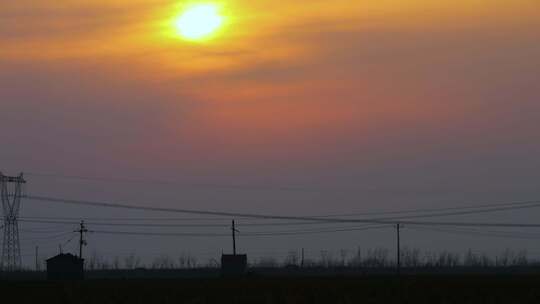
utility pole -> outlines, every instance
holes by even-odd
[[[83,246],[87,245],[87,243],[85,239],[84,238],[84,233],[88,232],[88,229],[86,228],[83,220],[81,220],[79,230],[75,230],[75,232],[79,232],[80,236],[79,245],[79,258],[82,259],[82,250]]]
[[[38,258],[39,246],[36,246],[35,249],[35,268],[36,272],[40,270],[39,267],[39,262]]]
[[[240,232],[235,228],[235,222],[236,221],[232,220],[232,228],[231,226],[232,231],[233,247],[233,255],[236,255],[236,232]]]
[[[400,227],[401,227],[400,223],[398,223],[396,224],[397,238],[397,274],[399,277],[400,273],[401,264],[400,261]]]
[[[305,258],[304,253],[304,248],[302,248],[301,253],[301,268],[305,267],[304,266],[304,256]]]

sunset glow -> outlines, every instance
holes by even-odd
[[[201,4],[199,5],[195,5],[186,10],[176,21],[175,24],[179,34],[184,38],[190,40],[198,40],[207,38],[217,31],[223,25],[223,18],[219,13],[219,9],[216,5],[210,4]]]
[[[531,266],[540,261],[540,250],[522,227],[494,227],[517,237],[493,233],[497,240],[481,242],[471,237],[462,242],[456,234],[424,240],[418,235],[439,233],[439,226],[452,231],[452,225],[433,225],[434,231],[415,231],[409,226],[430,227],[419,223],[435,213],[424,210],[471,210],[474,202],[487,206],[507,206],[512,215],[524,212],[524,217],[503,217],[504,212],[465,213],[467,223],[536,223],[540,215],[505,202],[540,200],[540,0],[5,0],[0,3],[0,172],[13,177],[24,171],[32,194],[54,198],[62,205],[23,197],[21,218],[71,218],[60,237],[45,235],[46,223],[21,221],[22,256],[28,256],[21,275],[45,279],[45,272],[32,272],[36,245],[41,260],[56,255],[58,243],[79,253],[81,242],[69,242],[74,226],[83,218],[103,219],[85,222],[94,233],[102,226],[118,233],[91,236],[84,258],[119,270],[101,272],[120,277],[139,267],[115,264],[134,259],[133,253],[144,255],[140,267],[165,264],[165,256],[180,267],[193,251],[204,271],[200,277],[218,276],[220,261],[216,255],[229,249],[230,220],[238,217],[239,253],[249,255],[248,266],[276,254],[287,274],[293,252],[305,247],[307,264],[332,274],[346,265],[365,271],[356,255],[370,258],[370,247],[386,258],[379,264],[390,267],[399,254],[386,256],[376,248],[396,248],[394,224],[407,222],[398,217],[418,214],[417,225],[404,225],[404,246],[427,249],[419,261],[434,261],[431,254],[455,252],[464,261],[467,250],[485,246],[492,258],[519,242],[538,254]],[[317,215],[341,218],[387,218],[388,229],[348,229],[355,223],[311,221]],[[308,217],[309,231],[277,220],[239,216],[246,213]],[[148,206],[145,210],[117,208],[101,211],[107,204],[83,205],[76,202],[118,202],[128,206]],[[165,213],[171,209],[220,211],[207,214]],[[152,275],[191,275],[191,270],[146,272]],[[440,222],[457,223],[459,214],[444,211]],[[323,235],[310,233],[323,224]],[[492,229],[474,224],[469,230]],[[52,225],[51,234],[62,232]]]

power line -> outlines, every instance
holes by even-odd
[[[133,221],[164,221],[168,222],[177,221],[196,221],[207,222],[205,221],[220,222],[229,221],[229,217],[215,218],[157,218],[147,217],[127,218],[123,217],[117,218],[112,218],[82,217],[86,220],[95,221],[96,224],[101,222],[112,221],[126,222]],[[21,217],[24,222],[33,223],[59,223],[64,224],[68,223],[71,224],[76,223],[82,218],[80,217]],[[243,226],[276,226],[299,225],[307,225],[324,224],[326,223],[315,222],[311,223],[303,221],[301,222],[288,222],[266,223],[242,223]],[[221,224],[213,224],[218,226],[222,226]],[[258,219],[261,220],[268,220],[266,219]],[[212,224],[205,224],[208,225],[214,225]]]
[[[37,177],[44,177],[60,179],[67,179],[111,183],[109,182],[124,183],[139,183],[161,185],[170,185],[187,187],[208,188],[238,190],[263,191],[280,191],[303,192],[322,192],[318,190],[300,187],[280,186],[272,186],[266,185],[262,186],[252,185],[225,184],[207,183],[182,183],[178,181],[166,180],[145,179],[98,177],[92,177],[77,175],[51,174],[52,173],[31,173],[25,172],[25,175]]]
[[[66,242],[62,244],[62,247],[66,246],[68,244],[76,237],[78,236],[75,234],[70,238],[66,241]]]
[[[539,208],[540,206],[540,200],[539,202],[515,203],[506,203],[507,207],[502,207],[478,210],[459,211],[440,213],[403,216],[395,217],[387,217],[367,219],[365,220],[373,223],[383,221],[399,220],[419,218],[442,217],[446,216],[465,215],[487,213],[522,209]],[[118,226],[126,226],[169,227],[220,227],[225,226],[218,224],[129,224],[125,223],[121,224],[117,223],[113,224],[109,223],[91,223],[95,225]],[[329,218],[326,216],[324,217],[308,217],[312,220],[311,224],[304,219],[304,222],[282,223],[268,223],[264,224],[260,223],[245,223],[244,226],[281,226],[328,224],[329,221],[316,220]],[[41,220],[19,220],[21,221],[37,223],[59,223],[72,224],[76,222],[65,222]],[[114,206],[116,208],[126,208],[126,204],[122,207]],[[354,219],[355,223],[360,221],[363,219]],[[137,209],[142,208],[147,208],[145,207],[136,207]],[[133,209],[134,205],[128,208]],[[199,212],[208,212],[206,211],[196,211]],[[347,219],[342,219],[340,220],[347,221]],[[190,212],[195,212],[194,210],[190,210]],[[88,204],[88,202],[84,202],[84,204]],[[332,219],[330,222],[334,222]]]
[[[460,215],[478,214],[521,209],[540,208],[540,201],[535,201],[513,202],[508,203],[486,204],[475,206],[469,206],[425,209],[418,209],[394,211],[382,212],[354,213],[350,213],[338,215],[312,215],[307,217],[320,218],[325,218],[335,216],[344,216],[373,215],[394,214],[419,213],[424,213],[428,212],[431,214],[421,214],[404,216],[375,218],[371,218],[374,220],[393,220],[402,219],[421,218],[438,217]],[[165,221],[186,220],[216,220],[214,221],[226,220],[226,218],[92,218],[86,218],[90,220],[111,220],[134,221],[138,220],[145,221],[154,221],[161,220]],[[80,218],[66,217],[22,217],[26,219],[58,219],[77,220]],[[293,225],[298,224],[303,225],[307,224],[304,222],[299,223],[287,223]],[[443,211],[449,211],[451,210],[458,210],[451,212],[440,212]],[[270,224],[260,224],[263,225],[272,225]],[[252,225],[259,225],[257,224],[249,224]],[[488,208],[490,207],[497,207],[495,208]]]
[[[163,224],[141,223],[122,223],[102,222],[98,222],[86,221],[86,224],[96,226],[111,226],[134,227],[160,227],[164,228],[185,227],[214,228],[222,228],[230,226],[226,224]],[[327,222],[279,222],[275,223],[239,223],[238,226],[247,227],[272,227],[295,226],[330,225],[334,225],[337,223]],[[21,222],[30,223],[57,224],[70,225],[74,225],[78,223],[75,221],[65,221],[43,220],[30,220],[22,219]],[[38,230],[33,232],[39,232]]]
[[[65,228],[65,226],[63,226],[64,228],[58,229],[42,229],[38,230],[30,229],[20,229],[19,231],[26,233],[28,233],[35,234],[33,233],[42,234],[57,233],[62,232],[67,230],[63,229]]]
[[[225,227],[228,225],[214,224],[159,224],[139,223],[141,224],[133,223],[117,223],[95,222],[86,222],[86,224],[96,226],[110,226],[143,227],[199,227],[203,228],[218,227]],[[21,220],[21,222],[36,223],[42,223],[61,224],[70,225],[77,224],[77,222],[69,221],[58,221],[36,220]]]
[[[50,240],[55,239],[62,238],[72,233],[73,232],[66,232],[58,234],[57,234],[50,236],[39,237],[31,238],[26,238],[22,240],[23,242],[34,241]]]
[[[389,223],[388,225],[349,227],[339,227],[332,229],[299,230],[297,230],[250,232],[241,233],[241,236],[268,236],[291,235],[316,234],[325,233],[346,232],[393,227]],[[532,239],[536,239],[540,238],[540,234],[533,234],[520,232],[520,234],[506,231],[481,231],[470,229],[460,229],[460,230],[448,228],[409,227],[410,229],[417,230],[422,230],[437,231],[464,234],[471,234],[469,233],[491,236]],[[163,236],[180,236],[203,237],[223,237],[228,236],[228,234],[220,233],[177,233],[149,232],[127,231],[101,230],[93,230],[94,233],[119,234],[140,235]],[[65,233],[58,235],[61,236],[65,235]],[[57,236],[53,236],[52,238],[59,237]]]
[[[320,215],[310,215],[310,217],[345,217],[352,216],[375,215],[395,214],[414,213],[426,213],[466,209],[472,209],[509,206],[524,205],[534,205],[535,208],[540,204],[540,200],[534,200],[532,201],[514,202],[482,204],[478,205],[467,205],[443,208],[425,208],[405,210],[391,211],[363,212]],[[27,172],[25,174],[29,176],[42,177],[48,177],[64,179],[73,179],[90,181],[109,182],[136,183],[172,185],[182,185],[181,182],[168,180],[143,179],[100,177],[62,174]],[[212,183],[197,183],[193,184],[182,184],[188,186],[205,187],[224,188],[262,190],[275,190],[298,191],[321,192],[321,190],[299,187],[292,187],[282,186],[276,187],[262,186],[240,185],[214,184]],[[494,210],[489,212],[500,211]]]
[[[511,227],[534,228],[540,228],[540,224],[495,223],[477,223],[455,222],[433,222],[407,221],[401,220],[406,217],[383,218],[369,219],[355,219],[333,218],[320,218],[297,216],[291,216],[271,215],[250,213],[228,212],[173,208],[155,207],[149,207],[129,205],[116,203],[89,201],[75,200],[35,196],[27,196],[26,198],[31,200],[47,202],[98,207],[115,208],[146,211],[165,212],[204,215],[211,215],[235,217],[263,219],[288,220],[319,222],[346,223],[357,223],[386,224],[395,223],[396,220],[403,224],[412,225],[437,226],[453,226],[476,227]],[[479,212],[468,211],[470,212],[461,212],[458,214],[470,214]],[[514,208],[518,208],[523,206],[515,206]],[[497,208],[498,212],[503,208]],[[456,216],[456,212],[450,214]],[[442,216],[442,214],[438,214],[435,216]]]
[[[242,236],[272,236],[295,235],[300,235],[317,234],[328,233],[347,232],[362,231],[375,229],[388,228],[392,227],[392,225],[377,225],[375,226],[364,226],[349,228],[331,229],[327,229],[299,231],[288,231],[266,232],[260,232],[246,233],[240,235]]]
[[[326,233],[361,231],[373,229],[387,228],[391,225],[379,225],[377,226],[363,226],[352,228],[332,229],[323,230],[325,229],[315,230],[286,231],[264,232],[247,232],[239,234],[242,237],[249,237],[272,236],[295,235],[317,234]],[[230,237],[230,234],[226,233],[191,233],[159,232],[126,231],[106,230],[94,230],[90,232],[101,234],[133,235],[146,236],[163,236],[186,237]]]
[[[219,221],[228,220],[228,218],[220,217],[189,217],[191,218],[183,217],[172,218],[156,217],[96,217],[83,217],[88,220],[101,221]],[[55,217],[33,216],[23,216],[22,219],[52,220],[72,220],[76,221],[80,220],[80,217]]]
[[[125,231],[103,230],[93,230],[92,233],[103,234],[131,235],[148,236],[166,236],[189,237],[229,237],[229,234],[219,233],[176,233],[156,232],[152,232],[130,231]]]
[[[457,229],[441,228],[429,227],[431,228],[423,227],[409,227],[413,230],[424,231],[433,231],[454,234],[470,236],[473,235],[477,235],[489,237],[504,238],[514,239],[535,240],[540,240],[540,234],[536,234],[514,233],[506,231],[487,231],[469,230]]]
[[[380,220],[395,220],[406,219],[421,218],[440,217],[461,215],[465,215],[487,213],[523,209],[540,208],[540,201],[539,201],[535,203],[528,203],[528,205],[517,205],[478,210],[469,210],[449,212],[428,214],[393,217],[378,218]]]
[[[540,204],[540,200],[533,200],[529,201],[510,202],[502,203],[483,204],[475,205],[465,205],[453,207],[439,208],[431,208],[413,209],[393,211],[364,212],[362,213],[348,213],[325,215],[319,215],[313,217],[322,217],[345,216],[351,216],[374,215],[396,214],[417,213],[428,213],[457,210],[476,209],[488,208],[493,207],[516,206],[522,206],[525,208],[536,207]]]

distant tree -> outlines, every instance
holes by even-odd
[[[332,253],[326,250],[322,250],[320,253],[320,266],[323,267],[329,268],[335,265]]]
[[[152,263],[152,268],[155,269],[170,269],[175,268],[175,264],[173,259],[169,258],[171,257],[167,255],[162,255],[158,257],[154,259],[154,260]]]
[[[140,258],[138,257],[133,253],[130,254],[130,255],[124,258],[124,265],[126,269],[134,269],[139,267],[140,265]]]
[[[208,259],[205,265],[206,268],[218,268],[220,267],[220,263],[215,259],[213,258],[209,258],[211,259]]]
[[[467,253],[466,253],[463,261],[463,265],[469,267],[477,267],[481,266],[481,262],[480,257],[476,254],[470,249],[468,249]]]
[[[420,257],[421,253],[419,249],[411,249],[407,247],[403,247],[400,252],[400,256],[402,263],[403,267],[413,267],[413,268],[421,266],[421,262]]]
[[[101,270],[106,270],[111,269],[111,266],[107,260],[103,259],[100,261],[99,268]]]
[[[529,264],[527,251],[525,250],[521,250],[523,251],[518,252],[514,257],[512,264],[516,266],[525,266]]]
[[[267,268],[274,268],[278,266],[278,264],[277,260],[273,257],[262,257],[255,263],[256,267]]]
[[[316,261],[312,259],[306,258],[305,260],[304,258],[304,263],[303,267],[306,268],[314,268],[320,265],[319,264],[317,261]]]
[[[460,258],[459,254],[451,253],[453,252],[444,251],[439,254],[439,258],[438,265],[440,267],[454,267],[458,266],[460,262]]]
[[[292,265],[296,266],[299,265],[299,255],[297,251],[291,250],[290,250],[287,255],[284,261],[285,266],[289,266]]]
[[[178,267],[183,269],[184,268],[193,268],[197,267],[197,258],[189,254],[185,253],[180,253],[179,257],[178,258]]]
[[[87,263],[87,269],[92,270],[96,270],[101,268],[102,262],[102,257],[95,251],[93,251]]]
[[[340,260],[341,267],[345,267],[347,262],[348,250],[346,249],[341,249],[340,252],[341,262]]]
[[[424,267],[435,267],[437,258],[436,259],[436,254],[432,252],[426,251],[427,252],[423,252],[421,262]]]
[[[178,264],[179,268],[184,269],[182,268],[186,268],[187,262],[187,258],[184,253],[181,253],[178,258]]]
[[[117,270],[120,269],[121,265],[120,261],[120,257],[116,256],[115,255],[113,262],[113,269]]]
[[[486,254],[485,253],[481,255],[482,266],[485,267],[490,267],[494,265],[494,261]]]
[[[187,268],[196,268],[198,264],[198,261],[196,257],[188,254],[187,257]]]
[[[364,267],[385,267],[389,266],[389,250],[385,248],[377,248],[375,249],[369,249],[367,252],[366,257],[363,262]]]
[[[361,267],[362,265],[362,252],[360,247],[357,248],[356,252],[349,262],[349,266],[354,267]]]

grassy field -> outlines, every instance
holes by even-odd
[[[89,280],[81,282],[0,282],[0,293],[3,299],[11,299],[21,303],[153,303],[322,303],[431,303],[457,303],[461,304],[502,303],[506,304],[517,303],[540,303],[540,276],[409,276],[400,278],[384,277],[341,278],[337,277],[317,278],[261,278],[247,279],[137,280]]]

